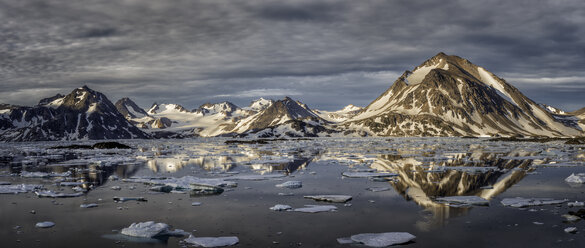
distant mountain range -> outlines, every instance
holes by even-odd
[[[105,139],[213,137],[218,136],[241,137],[308,137],[331,136],[523,136],[569,137],[583,136],[585,125],[585,108],[569,113],[547,105],[536,103],[525,96],[520,91],[492,73],[462,58],[439,53],[415,68],[402,74],[389,89],[364,108],[349,105],[338,111],[313,110],[306,105],[287,97],[277,101],[260,98],[243,109],[230,102],[208,103],[191,110],[177,104],[167,103],[155,103],[146,111],[128,98],[120,99],[114,104],[104,95],[85,86],[74,90],[68,95],[58,95],[41,100],[37,106],[29,107],[0,104],[0,141],[84,140]]]

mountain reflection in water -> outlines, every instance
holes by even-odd
[[[422,230],[429,230],[433,227],[443,226],[448,218],[467,214],[470,208],[466,207],[451,207],[435,201],[436,197],[455,196],[478,196],[488,200],[502,193],[525,177],[531,169],[532,159],[502,159],[502,154],[490,153],[485,153],[473,160],[468,155],[461,154],[452,159],[436,162],[424,163],[412,157],[403,157],[399,155],[384,155],[375,160],[371,167],[380,170],[388,171],[398,174],[397,180],[390,182],[394,189],[407,200],[412,201],[425,208],[424,220],[417,223],[417,227]]]

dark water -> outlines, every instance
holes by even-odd
[[[122,141],[138,149],[131,150],[83,151],[54,150],[46,149],[56,143],[0,144],[0,181],[16,184],[42,184],[48,189],[71,194],[71,187],[56,186],[56,180],[85,181],[88,191],[84,196],[73,198],[38,198],[34,193],[0,194],[0,234],[3,247],[182,247],[181,237],[137,242],[117,233],[134,222],[153,221],[162,222],[202,237],[237,236],[241,242],[235,247],[364,247],[360,245],[339,245],[335,239],[360,233],[379,232],[408,232],[418,237],[407,247],[585,247],[585,222],[565,223],[561,215],[580,208],[570,208],[565,204],[521,208],[504,207],[499,201],[508,197],[546,197],[576,201],[585,201],[585,186],[567,184],[563,180],[572,173],[585,173],[582,147],[558,144],[496,143],[483,140],[453,139],[325,139],[290,141],[276,141],[263,145],[225,145],[223,139],[209,139],[172,141]],[[190,175],[200,177],[226,177],[250,174],[283,174],[287,177],[257,181],[237,180],[238,186],[219,195],[196,197],[184,194],[150,192],[148,185],[107,179],[113,174],[121,179],[133,177],[180,177]],[[490,206],[451,207],[435,202],[436,196],[477,195],[490,200]],[[345,178],[340,175],[345,171],[373,169],[399,174],[391,182],[377,182],[363,178]],[[286,204],[296,208],[309,204],[336,205],[338,211],[321,213],[277,212],[267,209],[276,204]],[[341,194],[354,196],[350,204],[314,202],[301,196],[316,194]],[[71,172],[70,178],[20,178],[22,171]],[[288,180],[302,181],[304,187],[297,189],[283,189],[274,186]],[[116,204],[113,196],[143,196],[148,202],[131,201]],[[52,221],[57,225],[47,229],[34,228],[35,222]],[[580,229],[576,234],[567,234],[562,230],[570,225]],[[389,187],[389,191],[373,192],[365,189],[372,187]],[[99,203],[97,208],[85,209],[78,206],[85,203]],[[294,193],[294,196],[282,196],[277,193]],[[190,206],[194,201],[201,202],[202,206]],[[121,190],[112,190],[111,186],[121,186]]]

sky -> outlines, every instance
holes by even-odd
[[[139,0],[0,0],[0,103],[35,105],[42,98],[61,93],[66,94],[83,85],[106,94],[112,102],[127,96],[146,109],[153,103],[178,103],[191,110],[206,102],[230,101],[240,106],[246,106],[253,100],[261,97],[279,99],[289,96],[319,110],[335,110],[349,104],[365,106],[379,96],[406,70],[411,70],[439,52],[463,57],[503,78],[533,100],[569,111],[585,107],[585,0],[541,0],[431,1],[418,0],[366,1],[271,1],[247,0],[243,1]]]

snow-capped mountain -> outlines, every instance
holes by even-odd
[[[395,81],[389,89],[371,103],[361,112],[344,123],[345,128],[365,131],[372,135],[389,136],[511,136],[517,135],[534,136],[578,136],[583,134],[580,130],[557,121],[548,111],[525,96],[520,91],[492,73],[462,58],[439,53],[411,71],[407,71]]]
[[[263,137],[287,135],[288,136],[317,136],[319,132],[323,131],[327,129],[322,126],[327,122],[309,108],[309,107],[302,103],[294,100],[286,96],[284,99],[274,102],[263,110],[239,121],[232,132],[240,134],[245,133],[261,133]]]
[[[133,101],[129,98],[122,98],[115,103],[115,105],[119,112],[128,119],[129,118],[142,118],[148,116],[148,114],[145,110],[140,107]]]
[[[267,108],[273,104],[274,102],[273,100],[269,99],[260,98],[251,102],[250,106],[246,107],[245,107],[242,109],[258,112],[263,110]]]
[[[330,122],[339,123],[347,120],[358,114],[363,108],[362,107],[358,107],[351,104],[343,108],[343,109],[336,111],[335,111],[313,110],[313,112],[320,116],[322,118]]]
[[[41,100],[38,105],[34,107],[6,106],[0,111],[0,140],[9,141],[29,141],[52,140],[115,139],[148,138],[149,136],[126,120],[118,111],[114,105],[101,93],[91,90],[86,86],[74,90],[66,96],[59,95]]]

